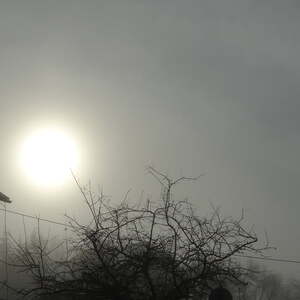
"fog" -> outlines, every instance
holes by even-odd
[[[1,2],[0,17],[0,92],[1,158],[0,191],[9,196],[13,202],[6,208],[19,212],[62,222],[66,212],[85,220],[82,198],[71,175],[64,185],[49,188],[36,186],[20,171],[17,159],[21,141],[31,129],[52,125],[60,127],[72,133],[79,145],[82,160],[76,174],[83,185],[91,181],[95,192],[100,187],[117,203],[122,200],[128,189],[130,201],[135,201],[142,194],[155,198],[160,192],[159,186],[145,171],[146,166],[151,165],[173,177],[204,175],[196,182],[185,184],[178,189],[178,198],[187,196],[203,216],[210,209],[210,205],[220,206],[223,214],[238,217],[243,209],[248,223],[253,224],[261,239],[267,231],[269,242],[278,249],[267,253],[273,257],[300,261],[299,209],[300,147],[299,95],[300,63],[299,59],[300,41],[299,35],[300,9],[298,1],[213,0],[199,1],[185,0],[144,1],[124,0],[109,1],[49,0],[12,1]],[[299,264],[269,262],[267,267],[287,277],[300,275]],[[7,222],[9,232],[22,235],[22,217],[9,214]],[[59,234],[57,229],[53,229],[54,234]]]

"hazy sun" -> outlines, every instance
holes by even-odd
[[[42,129],[34,132],[26,137],[22,145],[20,156],[21,160],[21,165],[25,173],[35,184],[44,185],[59,185],[65,182],[66,179],[71,176],[70,170],[76,168],[78,163],[78,149],[73,139],[62,131],[55,129]]]

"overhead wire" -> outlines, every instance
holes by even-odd
[[[254,259],[268,261],[276,262],[291,263],[300,264],[300,260],[297,260],[285,258],[279,258],[269,257],[261,256],[263,257],[241,254],[234,254],[233,256],[244,258]],[[19,212],[12,210],[10,210],[6,209],[6,213],[8,213],[37,220],[57,225],[66,227],[73,228],[72,226],[66,223],[64,223],[48,219],[42,218]],[[0,207],[0,211],[4,211],[5,213],[5,209],[1,208]]]
[[[57,225],[68,227],[72,228],[72,226],[68,224],[56,221],[55,221],[48,219],[42,218],[19,212],[12,210],[10,210],[6,209],[6,212],[9,213],[33,219],[39,219],[41,221],[51,223]],[[0,208],[0,211],[4,211],[4,209]]]

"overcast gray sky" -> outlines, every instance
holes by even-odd
[[[9,0],[0,3],[0,104],[1,164],[0,189],[11,196],[14,201],[10,208],[57,219],[67,210],[76,210],[79,197],[72,184],[53,190],[39,190],[33,187],[20,175],[15,163],[19,140],[26,130],[48,124],[60,126],[74,133],[82,150],[81,168],[77,173],[83,182],[89,178],[96,184],[100,184],[116,201],[131,187],[133,200],[143,189],[149,194],[153,193],[152,179],[146,175],[145,166],[151,164],[173,176],[207,174],[196,183],[185,186],[184,192],[201,209],[206,210],[211,202],[222,207],[224,214],[236,216],[245,208],[247,220],[260,232],[267,231],[270,240],[278,249],[273,256],[300,260],[300,200],[300,117],[300,58],[300,3],[296,0],[187,0],[183,1],[175,0],[42,0]],[[273,269],[300,275],[300,265],[272,264]]]

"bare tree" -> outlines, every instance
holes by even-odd
[[[191,204],[187,200],[175,201],[173,195],[173,188],[182,181],[197,179],[183,177],[173,180],[150,166],[149,171],[158,181],[162,189],[159,201],[150,200],[131,206],[126,197],[119,205],[112,205],[103,194],[95,195],[90,188],[82,187],[75,178],[91,217],[88,224],[83,224],[74,218],[66,216],[74,234],[65,249],[64,256],[59,259],[54,254],[61,244],[51,246],[47,239],[43,240],[39,231],[29,245],[15,241],[16,249],[15,264],[21,266],[23,271],[31,276],[34,286],[21,291],[23,295],[45,296],[60,295],[68,299],[109,299],[118,300],[149,299],[153,300],[164,299],[186,299],[194,294],[204,295],[214,286],[228,282],[241,283],[244,270],[233,256],[245,252],[260,253],[263,249],[257,247],[257,238],[254,232],[245,227],[243,217],[237,219],[221,217],[219,210],[214,209],[209,217],[199,218]]]

